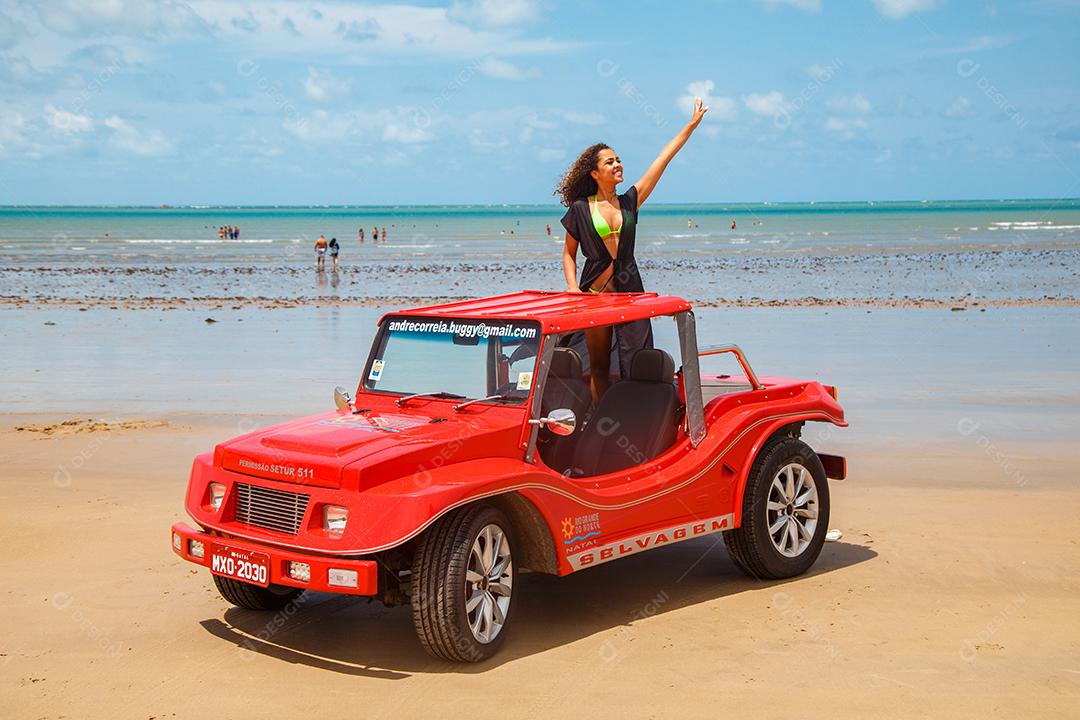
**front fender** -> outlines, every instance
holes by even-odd
[[[486,458],[466,461],[397,478],[361,492],[350,503],[350,522],[354,513],[362,527],[349,537],[349,547],[334,551],[342,554],[367,554],[391,548],[412,540],[438,519],[457,507],[483,499],[552,483],[550,475],[520,460],[504,458]]]

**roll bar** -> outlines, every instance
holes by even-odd
[[[759,381],[742,350],[735,344],[709,346],[704,348],[699,348],[698,355],[700,357],[727,353],[731,353],[735,355],[738,361],[751,385],[752,389],[756,390],[764,387]]]

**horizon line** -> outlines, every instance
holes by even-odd
[[[215,204],[192,203],[130,204],[0,204],[0,210],[14,210],[34,208],[65,209],[100,209],[121,208],[162,210],[177,209],[215,210],[220,209],[311,209],[316,208],[337,209],[434,208],[456,207],[461,208],[563,208],[560,203],[515,203],[429,203],[407,204],[243,204],[237,203]],[[903,204],[999,202],[1080,202],[1080,197],[1002,197],[995,198],[879,199],[836,200],[730,201],[653,202],[652,207],[698,205],[766,205],[861,204]]]

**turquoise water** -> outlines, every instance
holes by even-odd
[[[0,207],[0,263],[47,260],[51,263],[168,262],[292,263],[297,255],[306,258],[317,235],[339,238],[346,256],[384,260],[461,259],[535,260],[552,257],[561,238],[561,207],[554,205],[510,205],[500,206],[272,207]],[[638,236],[639,256],[659,258],[725,254],[821,253],[1067,244],[1080,242],[1080,199],[1043,200],[645,205],[641,212]],[[240,226],[239,240],[219,240],[216,229],[222,225]],[[376,247],[370,240],[375,226],[389,230],[389,239]],[[364,227],[367,241],[361,246],[356,237],[358,228]]]
[[[511,205],[506,206],[336,207],[0,208],[0,296],[8,300],[42,303],[99,299],[110,306],[114,301],[162,298],[233,304],[251,299],[356,300],[385,297],[481,296],[527,288],[563,290],[561,206]],[[787,300],[803,298],[964,298],[1002,301],[1076,297],[1080,291],[1080,199],[929,202],[647,205],[641,209],[636,252],[646,287],[696,300]],[[320,233],[341,243],[340,273],[315,273],[313,243]],[[218,239],[221,225],[240,226],[240,239]],[[374,227],[387,229],[390,237],[377,244],[371,241]],[[359,227],[365,228],[366,243],[356,239]]]

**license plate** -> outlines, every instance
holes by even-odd
[[[265,553],[240,549],[222,545],[213,545],[211,551],[211,571],[216,574],[242,581],[248,583],[265,587],[269,585],[269,556]]]

